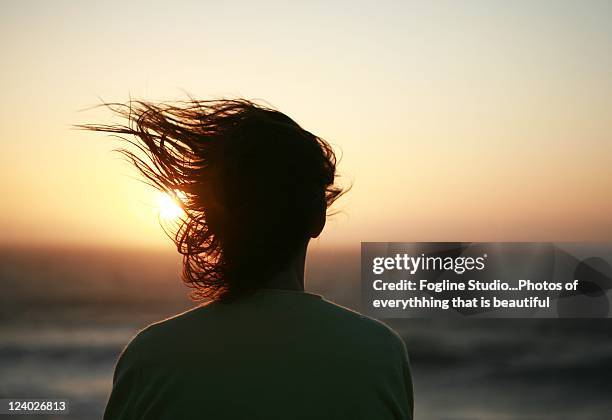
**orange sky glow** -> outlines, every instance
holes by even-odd
[[[41,2],[34,8],[27,2],[7,2],[0,5],[0,46],[2,53],[0,116],[0,226],[3,244],[73,243],[161,247],[170,245],[159,225],[160,195],[134,178],[138,176],[113,150],[119,143],[105,136],[70,129],[73,124],[114,122],[104,109],[83,110],[102,101],[127,101],[130,97],[157,100],[185,99],[185,92],[202,99],[237,96],[265,100],[335,146],[340,156],[340,183],[354,187],[337,205],[337,211],[317,245],[355,245],[362,241],[604,241],[612,238],[612,25],[611,2],[401,2],[351,3],[307,2],[299,5],[288,2],[203,5],[199,2],[93,3]],[[177,211],[162,200],[162,213]]]

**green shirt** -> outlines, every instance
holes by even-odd
[[[296,291],[266,289],[230,303],[212,302],[150,326],[139,333],[125,349],[117,364],[111,396],[106,408],[105,419],[389,419],[412,419],[413,403],[411,376],[405,347],[400,337],[384,324],[329,302],[317,295]]]

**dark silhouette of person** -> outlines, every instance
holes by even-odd
[[[124,350],[117,363],[110,397],[104,419],[413,419],[413,390],[406,349],[400,337],[386,325],[304,291],[304,265],[309,240],[318,236],[324,228],[328,208],[343,191],[335,185],[336,159],[329,143],[307,131],[283,113],[247,100],[191,101],[159,104],[141,101],[106,105],[128,122],[120,125],[85,125],[80,128],[113,133],[137,147],[121,150],[153,186],[178,198],[185,213],[176,227],[174,240],[183,258],[183,281],[192,288],[193,298],[206,301],[196,308],[142,329]]]

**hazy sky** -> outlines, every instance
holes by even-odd
[[[158,225],[155,194],[133,178],[133,170],[110,150],[118,144],[102,135],[70,130],[70,124],[114,121],[107,112],[78,110],[105,101],[124,101],[131,97],[158,100],[184,98],[184,90],[199,98],[243,96],[264,99],[340,149],[342,181],[354,188],[338,205],[343,212],[331,220],[320,243],[353,245],[363,240],[394,241],[441,240],[612,240],[612,1],[577,1],[319,2],[153,2],[3,1],[0,5],[0,50],[2,54],[0,81],[0,226],[3,242],[81,242],[160,246],[165,239]]]

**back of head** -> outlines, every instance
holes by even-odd
[[[173,236],[178,249],[184,256],[183,279],[191,287],[195,298],[230,299],[263,287],[268,279],[287,264],[323,226],[326,210],[342,192],[335,186],[336,160],[332,149],[325,141],[305,130],[283,113],[246,100],[193,101],[160,105],[139,101],[126,104],[107,104],[111,109],[129,121],[127,125],[88,125],[86,129],[136,136],[126,141],[138,148],[144,155],[128,149],[120,149],[155,187],[175,196],[180,202],[185,213]]]

